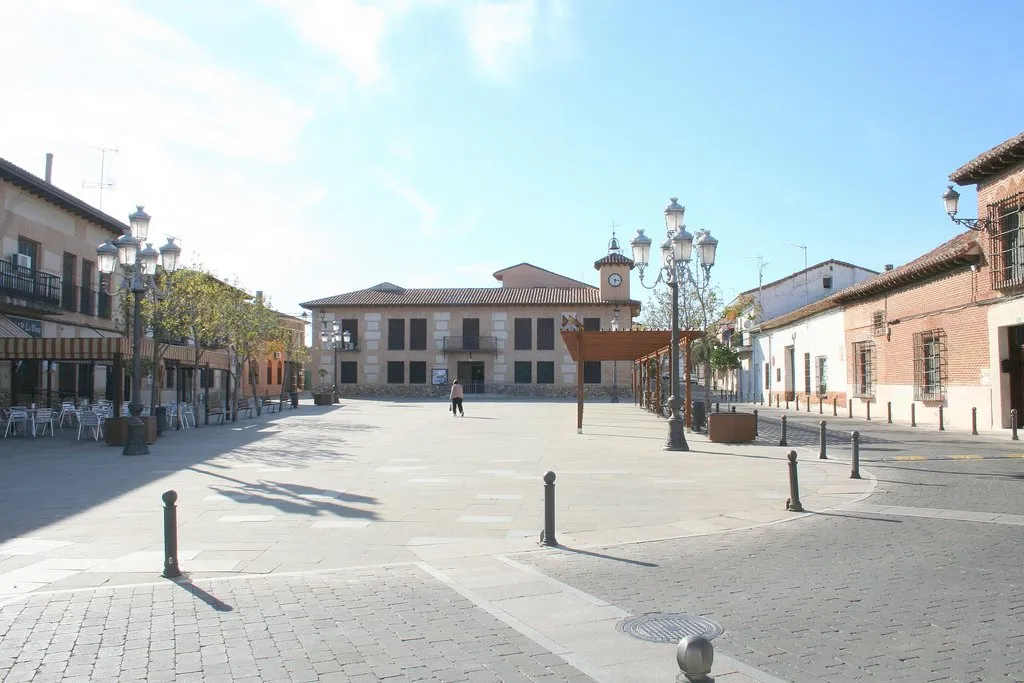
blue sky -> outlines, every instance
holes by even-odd
[[[95,204],[99,193],[81,186],[99,175],[99,146],[117,147],[106,176],[117,184],[103,199],[103,209],[121,217],[142,202],[154,216],[153,231],[178,236],[187,256],[253,290],[265,290],[280,310],[297,313],[299,302],[389,281],[405,286],[493,286],[493,271],[522,260],[596,284],[592,262],[604,254],[613,220],[624,243],[640,227],[656,238],[663,234],[662,209],[671,195],[687,206],[687,227],[709,229],[721,241],[714,276],[728,296],[757,284],[756,255],[767,261],[766,282],[803,267],[803,251],[784,243],[807,244],[809,263],[835,257],[874,269],[907,261],[956,234],[939,201],[949,171],[1024,129],[1019,46],[1011,27],[1024,25],[1024,5],[1015,1],[966,3],[759,1],[715,2],[582,0],[483,2],[468,0],[182,0],[172,3],[155,0],[41,0],[0,6],[0,53],[21,67],[10,70],[0,122],[0,155],[41,174],[44,153],[55,152],[55,183]],[[974,215],[974,193],[962,189],[964,215]],[[647,299],[634,279],[634,298]]]

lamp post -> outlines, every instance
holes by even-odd
[[[987,219],[976,218],[974,219],[955,217],[958,211],[959,193],[954,189],[952,185],[949,185],[947,190],[942,196],[946,212],[954,223],[961,225],[975,231],[983,231],[993,227],[992,222]]]
[[[157,290],[155,279],[158,262],[164,272],[172,273],[177,269],[181,248],[174,243],[174,238],[169,237],[168,242],[157,251],[147,241],[151,217],[138,205],[136,211],[129,216],[130,232],[123,235],[113,242],[105,242],[97,247],[97,262],[99,271],[104,274],[111,275],[119,263],[122,270],[122,286],[133,294],[133,369],[126,440],[123,455],[143,455],[149,453],[144,423],[141,418],[143,407],[141,400],[142,365],[141,348],[141,300],[148,290]],[[145,242],[146,248],[139,248]]]
[[[334,352],[334,386],[336,395],[339,381],[338,376],[338,353],[339,349],[347,350],[351,348],[352,333],[348,330],[341,331],[339,321],[331,321],[329,326],[324,313],[321,313],[321,338],[322,348],[331,348]]]
[[[697,285],[690,268],[693,246],[697,247],[705,283],[710,279],[710,271],[714,264],[718,241],[707,230],[699,231],[694,235],[687,232],[683,222],[685,207],[678,204],[678,199],[673,196],[664,211],[667,240],[661,245],[662,261],[655,282],[648,286],[643,282],[644,272],[648,264],[652,240],[640,230],[631,242],[634,261],[639,271],[641,285],[648,289],[653,289],[661,282],[667,283],[671,291],[671,346],[670,369],[671,394],[669,398],[669,432],[665,449],[671,451],[689,451],[684,432],[684,420],[680,413],[682,401],[680,395],[679,344],[679,284],[680,278]]]
[[[618,403],[619,399],[617,385],[617,361],[613,361],[613,390],[610,402],[613,403]],[[620,327],[619,320],[620,312],[620,308],[617,304],[614,309],[613,318],[611,324],[611,328],[613,332],[619,331]]]

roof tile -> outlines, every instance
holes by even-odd
[[[306,302],[300,305],[306,308],[350,306],[366,307],[507,306],[546,305],[601,305],[615,302],[602,299],[598,288],[591,287],[569,288],[551,288],[545,287],[525,288],[497,287],[493,288],[433,288],[381,290],[375,288],[360,290]],[[628,300],[632,305],[640,302]]]

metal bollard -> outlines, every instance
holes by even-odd
[[[819,459],[827,459],[826,449],[827,437],[826,421],[821,419],[819,426],[820,427],[819,434],[820,445],[819,450]]]
[[[714,680],[709,677],[713,663],[714,655],[713,645],[706,637],[698,635],[690,635],[684,637],[679,641],[676,652],[677,663],[686,681],[693,683],[701,683]]]
[[[541,535],[541,544],[549,546],[558,546],[555,536],[555,488],[554,484],[556,477],[554,471],[549,471],[543,476],[544,486],[544,530]]]
[[[789,405],[789,399],[787,394],[787,397],[785,401],[785,408],[788,410],[790,406]]]
[[[734,406],[730,406],[730,413],[736,413],[736,406],[732,405]]]
[[[789,462],[788,466],[789,470],[790,497],[786,505],[787,510],[795,512],[803,512],[804,510],[799,498],[799,488],[797,466],[797,454],[795,450],[791,450],[787,456]]]
[[[972,413],[972,435],[978,435],[977,426],[977,411],[976,407],[972,407],[971,411]]]
[[[1019,440],[1017,422],[1017,410],[1012,408],[1010,412],[1011,424],[1011,440],[1015,441]]]
[[[887,400],[887,423],[892,425],[892,402]]]
[[[758,436],[758,410],[754,408],[753,413],[755,421],[755,437]]]
[[[823,414],[823,398],[819,396],[819,414]]]
[[[798,413],[800,409],[799,395],[799,394],[795,395],[795,409]]]
[[[911,417],[911,427],[916,427],[916,404],[912,402],[910,411]]]
[[[852,418],[853,416],[853,405],[852,398],[851,398],[847,400],[848,414],[848,418]]]
[[[716,413],[720,412],[720,404],[721,403],[717,402],[715,404],[715,411]]]
[[[852,462],[851,469],[851,474],[850,478],[855,479],[860,479],[859,466],[859,431],[853,431],[851,435]]]
[[[944,417],[943,406],[940,405],[938,408],[938,412],[939,430],[943,431],[945,430],[944,425]]]
[[[787,446],[787,419],[784,414],[781,418],[781,438],[779,444],[781,446]]]
[[[837,401],[838,401],[837,397],[834,397],[832,402],[833,404],[833,415],[837,417]]]
[[[867,421],[871,421],[871,403],[870,398],[866,403],[866,417]]]
[[[806,400],[806,412],[810,413],[811,411],[811,398],[810,394],[808,394]]]
[[[162,494],[162,499],[165,505],[164,510],[164,565],[162,576],[166,578],[176,578],[182,575],[178,564],[177,549],[176,502],[178,495],[175,490],[168,490]]]

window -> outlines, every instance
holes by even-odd
[[[532,319],[528,318],[514,318],[514,350],[532,350]]]
[[[809,395],[811,392],[812,381],[811,370],[811,357],[809,353],[804,353],[804,393]]]
[[[532,383],[532,364],[528,361],[516,361],[514,364],[514,381],[518,384],[527,384]]]
[[[345,384],[353,384],[357,383],[357,361],[342,361],[340,364],[340,383]]]
[[[997,288],[1024,284],[1024,210],[1024,193],[1020,193],[989,207],[989,212],[996,225],[996,232],[993,236],[993,250],[994,255],[993,272],[994,284]]]
[[[944,386],[945,336],[941,329],[914,334],[914,356],[915,400],[928,401],[938,401],[942,399]]]
[[[354,349],[358,347],[358,319],[341,319],[341,331],[343,335],[347,330],[350,334],[349,348]]]
[[[274,364],[273,361],[268,359],[266,366],[266,382],[268,385],[273,384],[273,368]]]
[[[93,388],[93,367],[91,363],[80,363],[78,366],[78,396],[91,396]]]
[[[463,350],[470,351],[480,349],[480,331],[479,318],[466,318],[462,320],[463,343]]]
[[[884,334],[885,330],[885,313],[881,310],[875,310],[872,315],[872,328],[874,336],[880,336]]]
[[[18,244],[17,253],[28,256],[31,260],[31,270],[38,270],[39,252],[39,244],[36,242],[20,236],[18,238]]]
[[[537,342],[536,346],[537,350],[552,350],[555,348],[554,344],[555,340],[554,327],[554,318],[537,318]],[[540,374],[538,367],[538,379]]]
[[[409,384],[426,384],[427,378],[426,361],[411,361],[409,364]]]
[[[601,320],[598,316],[597,318],[584,318],[583,322],[584,326],[584,331],[599,331],[601,328]]]
[[[816,358],[817,372],[817,392],[819,396],[823,396],[827,394],[827,356],[820,356]]]
[[[833,285],[833,276],[824,276],[822,279],[822,285],[824,289],[832,289]]]
[[[871,397],[874,393],[874,342],[858,342],[853,345],[853,353],[855,376],[855,395],[862,397]]]
[[[410,342],[409,346],[410,350],[426,350],[427,346],[427,320],[422,318],[417,318],[409,320],[409,332]]]
[[[165,363],[164,370],[164,388],[171,389],[175,388],[175,367]]]
[[[537,376],[536,380],[537,384],[554,384],[554,361],[538,361],[536,372]]]
[[[601,361],[584,361],[583,367],[584,383],[591,384],[601,384]]]
[[[279,360],[277,366],[277,384],[282,385],[283,383],[283,374],[284,366],[283,361]]]
[[[765,363],[764,368],[764,385],[766,390],[771,388],[771,380],[770,367],[769,363]]]
[[[100,273],[99,278],[98,307],[97,316],[107,319],[112,319],[112,307],[113,295],[107,293],[114,290],[112,282],[113,274],[104,274]]]
[[[95,263],[83,259],[81,262],[80,299],[79,312],[88,315],[95,315],[95,306],[93,282]]]
[[[405,350],[405,319],[388,319],[388,350]]]
[[[62,267],[62,309],[73,312],[77,310],[77,303],[74,296],[74,280],[77,260],[75,255],[64,252]]]
[[[387,382],[390,384],[400,384],[405,383],[405,363],[402,361],[389,361],[387,364]]]

